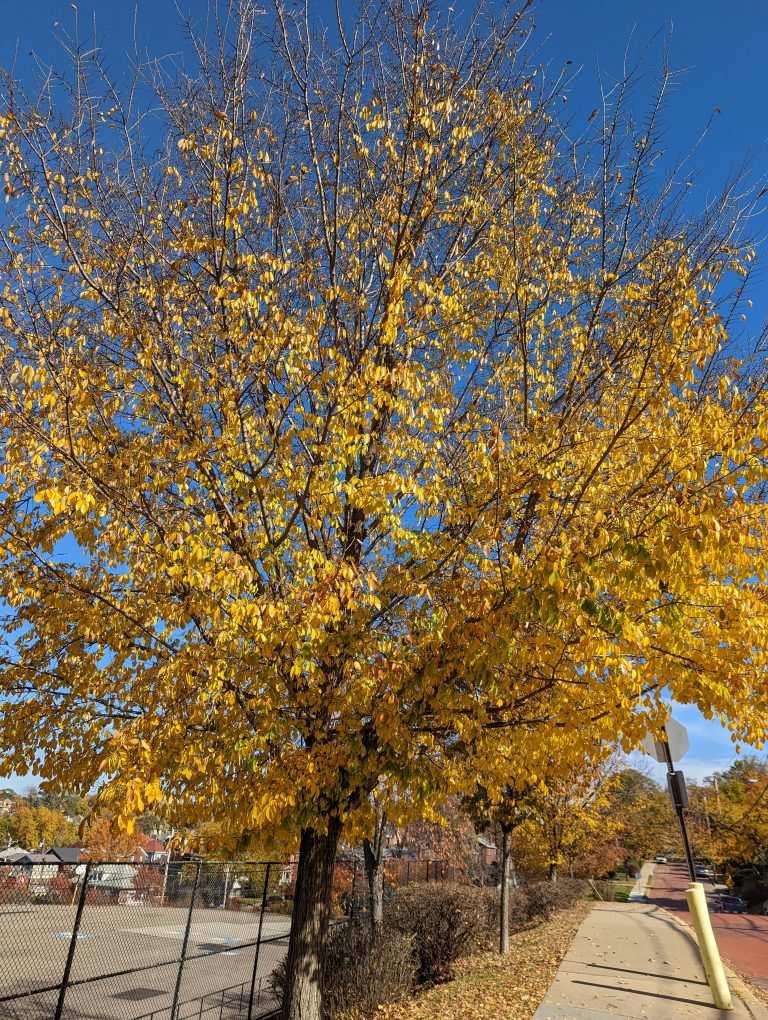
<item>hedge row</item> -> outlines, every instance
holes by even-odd
[[[498,943],[499,897],[496,890],[441,883],[417,883],[398,890],[386,908],[383,928],[374,938],[368,926],[337,925],[331,930],[326,961],[324,1015],[327,1020],[346,1015],[362,1018],[372,1016],[380,1004],[398,1001],[412,994],[415,988],[450,979],[454,963],[461,957],[492,948]],[[585,894],[584,882],[564,880],[555,884],[544,882],[531,884],[510,893],[510,925],[513,931],[548,918],[556,910],[568,907]],[[275,995],[282,996],[286,975],[284,962],[272,973],[271,982]]]

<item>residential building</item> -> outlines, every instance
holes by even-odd
[[[47,850],[46,853],[55,857],[61,864],[70,865],[75,865],[79,863],[81,855],[83,851],[82,847],[77,846],[75,847],[52,847]]]

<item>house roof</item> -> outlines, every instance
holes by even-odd
[[[486,849],[490,849],[494,850],[497,849],[496,845],[483,836],[478,836],[477,839],[478,843],[482,848]]]
[[[75,864],[79,862],[83,847],[52,847],[46,852],[50,855],[54,855],[61,863],[68,864]]]
[[[27,852],[25,849],[18,846],[12,846],[0,851],[0,862],[13,862],[21,856],[25,856]]]
[[[148,853],[157,853],[167,851],[165,846],[161,841],[149,837],[143,845],[144,851]]]
[[[24,853],[21,857],[17,859],[17,863],[24,864],[44,864],[59,865],[60,861],[56,856],[46,853]]]
[[[135,865],[129,863],[95,864],[90,880],[90,886],[122,890],[133,890],[136,871]]]

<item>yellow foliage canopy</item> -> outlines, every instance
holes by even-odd
[[[5,605],[0,743],[4,768],[19,768],[41,755],[51,779],[75,790],[101,782],[101,800],[129,817],[159,803],[189,822],[219,820],[234,831],[364,818],[367,796],[380,780],[410,790],[415,804],[463,780],[457,760],[475,753],[503,784],[512,740],[519,764],[542,737],[590,746],[607,735],[633,741],[658,709],[662,691],[728,718],[736,734],[761,741],[766,721],[765,515],[757,494],[765,479],[763,369],[731,344],[717,304],[728,277],[745,273],[752,253],[737,244],[727,202],[700,225],[675,220],[664,203],[640,203],[653,155],[644,140],[629,153],[638,173],[594,178],[575,170],[529,77],[510,78],[498,61],[485,78],[462,77],[424,31],[406,71],[334,91],[333,69],[276,100],[236,74],[217,91],[191,87],[159,117],[167,141],[159,158],[147,149],[118,100],[75,111],[61,124],[9,92],[0,124],[7,201],[0,231],[1,596]]]

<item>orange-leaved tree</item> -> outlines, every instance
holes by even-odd
[[[141,861],[145,859],[142,851],[148,837],[135,826],[130,832],[119,829],[109,817],[103,816],[94,819],[88,824],[83,823],[82,830],[83,849],[81,855],[81,860],[100,861]]]
[[[433,14],[428,2],[362,4],[356,27],[339,20],[332,37],[278,2],[270,17],[244,0],[231,4],[217,39],[197,39],[195,70],[152,64],[128,96],[105,78],[96,50],[73,46],[74,76],[50,80],[31,97],[9,78],[3,88],[0,147],[7,200],[0,225],[1,596],[5,605],[0,740],[3,767],[21,769],[41,756],[53,784],[83,793],[98,783],[100,804],[126,821],[159,803],[170,822],[217,821],[237,835],[250,828],[299,832],[300,861],[289,955],[286,1018],[318,1018],[333,859],[342,828],[370,824],[370,794],[384,784],[405,792],[414,806],[440,796],[466,771],[455,763],[477,754],[499,787],[510,756],[497,752],[498,732],[518,727],[521,770],[540,729],[586,746],[609,733],[631,743],[658,712],[662,691],[728,717],[737,733],[763,736],[766,704],[758,681],[764,664],[763,373],[743,337],[732,344],[720,308],[752,264],[743,229],[744,192],[728,192],[697,215],[687,212],[685,181],[673,174],[657,184],[658,110],[637,130],[620,89],[575,146],[557,122],[557,88],[544,86],[516,47],[528,33],[525,2],[496,21]]]

